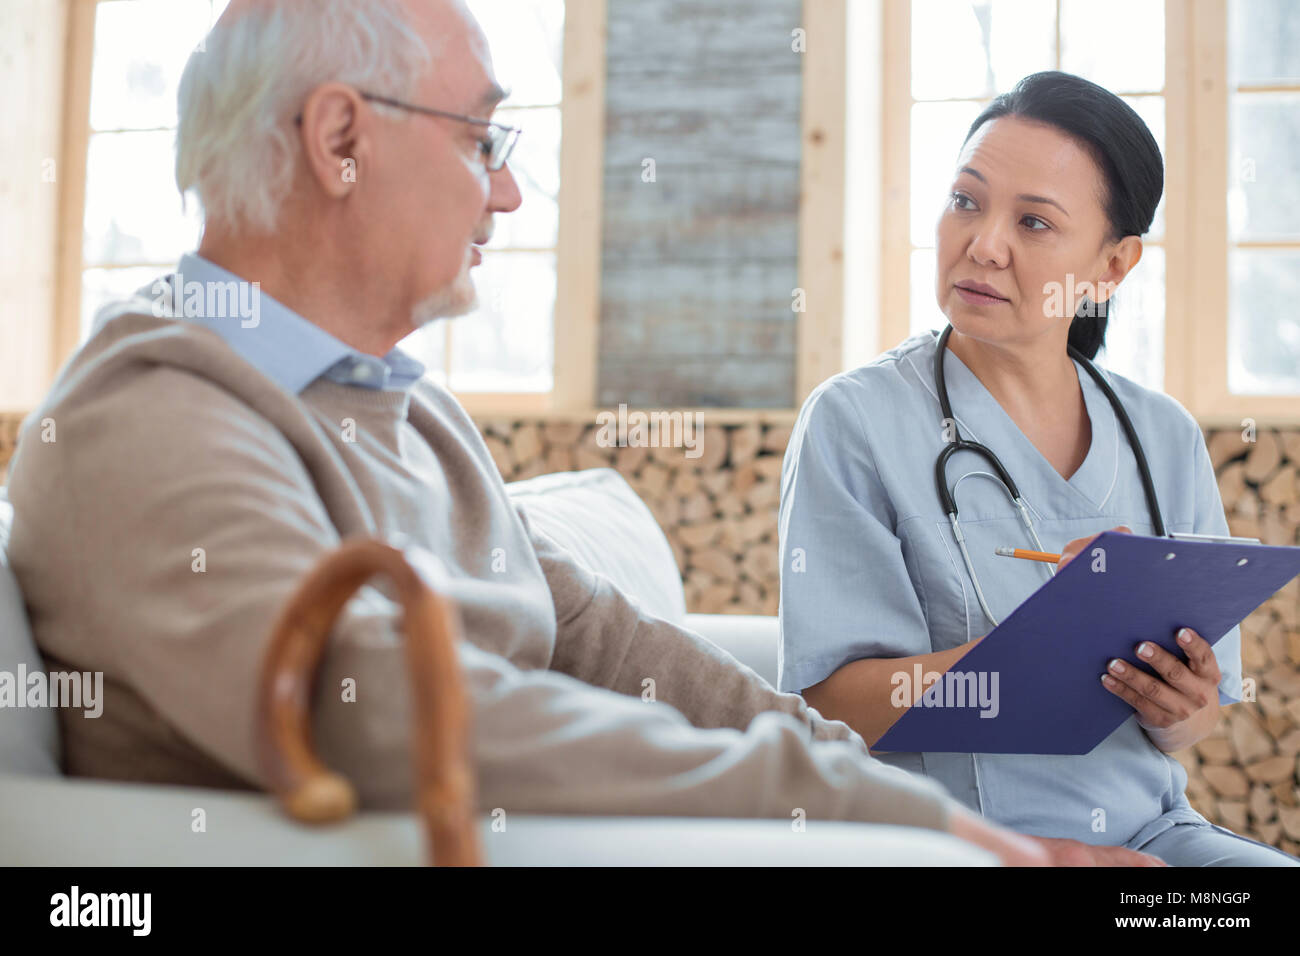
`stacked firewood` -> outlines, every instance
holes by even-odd
[[[1188,798],[1207,818],[1294,854],[1300,851],[1300,580],[1294,580],[1245,620],[1242,626],[1243,675],[1254,698],[1225,709],[1219,731],[1179,757],[1189,772]],[[1296,484],[1300,463],[1300,432],[1245,428],[1216,430],[1206,437],[1232,534],[1258,538],[1266,544],[1293,545],[1300,543],[1300,487]]]
[[[781,465],[792,428],[787,416],[773,421],[703,425],[694,448],[615,446],[601,440],[609,436],[593,423],[480,421],[484,437],[505,480],[511,481],[562,470],[608,467],[620,472],[651,510],[665,532],[681,570],[688,609],[703,613],[776,614],[778,602],[777,514]]]
[[[0,412],[0,484],[5,483],[9,461],[13,455],[16,448],[19,427],[24,416],[20,413],[8,413]]]

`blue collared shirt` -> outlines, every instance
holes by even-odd
[[[251,288],[241,278],[192,252],[181,257],[172,286],[177,289],[172,304],[180,306],[169,310],[175,318],[198,322],[213,330],[239,355],[286,390],[296,395],[321,376],[338,383],[367,389],[407,391],[424,375],[425,366],[397,347],[382,358],[361,353],[271,297]],[[237,295],[208,295],[211,289],[239,289]],[[209,302],[223,306],[210,310]]]

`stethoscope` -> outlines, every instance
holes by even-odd
[[[1015,505],[1037,551],[1044,550],[1035,529],[1029,509],[1015,483],[996,455],[984,445],[961,438],[951,407],[946,386],[943,361],[952,328],[951,324],[940,334],[934,360],[934,380],[945,429],[945,437],[952,435],[936,460],[935,471],[939,499],[950,521],[954,536],[973,584],[982,611],[995,628],[999,623],[988,607],[970,557],[958,519],[958,509],[946,478],[946,468],[949,458],[958,451],[970,451],[983,457]],[[1166,533],[1149,467],[1139,438],[1121,402],[1101,373],[1075,346],[1067,346],[1069,356],[1084,367],[1105,395],[1122,427],[1136,459],[1155,535],[1164,538]]]

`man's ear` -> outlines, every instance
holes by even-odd
[[[363,155],[369,148],[368,132],[365,128],[368,114],[358,93],[346,84],[328,83],[317,87],[308,97],[302,109],[299,131],[306,166],[312,177],[329,197],[340,199],[350,194],[358,180],[358,170],[363,164]]]
[[[1105,270],[1099,278],[1096,290],[1096,302],[1101,303],[1107,301],[1127,275],[1140,261],[1143,251],[1143,244],[1139,236],[1126,236],[1118,242],[1109,254]]]

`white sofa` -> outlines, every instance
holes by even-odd
[[[57,720],[51,710],[0,708],[0,865],[410,865],[424,863],[425,844],[415,814],[363,812],[345,823],[316,829],[289,820],[269,797],[243,792],[128,784],[63,777],[59,771]],[[514,815],[497,831],[488,817],[480,821],[481,841],[489,864],[504,865],[993,865],[992,855],[945,835],[915,828],[810,821],[797,833],[789,821],[634,817],[612,818]],[[510,485],[512,497],[523,504],[531,520],[660,616],[677,621],[719,644],[770,681],[775,682],[777,629],[775,618],[686,614],[679,574],[671,550],[648,509],[615,471],[599,469],[541,477]],[[13,510],[0,489],[0,672],[42,667],[5,554]],[[205,810],[206,832],[191,832],[193,809]]]

